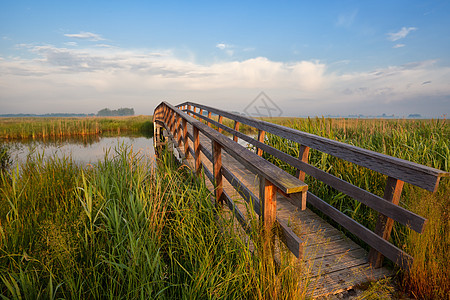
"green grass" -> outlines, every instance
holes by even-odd
[[[276,267],[260,247],[261,241],[255,238],[255,255],[250,251],[247,243],[232,230],[234,220],[220,217],[211,202],[211,194],[204,185],[183,168],[179,167],[165,154],[159,162],[157,171],[128,148],[123,146],[112,150],[113,155],[86,169],[82,169],[69,158],[51,158],[46,160],[39,154],[29,157],[28,161],[14,170],[2,174],[0,185],[0,294],[2,298],[25,299],[51,299],[58,298],[81,299],[217,299],[266,299],[271,298],[298,299],[304,296],[304,290],[298,283],[301,272],[286,263]],[[255,221],[252,235],[259,236],[259,223]]]
[[[29,117],[25,118],[0,118],[0,138],[7,139],[26,139],[64,137],[92,135],[100,134],[106,132],[113,132],[117,133],[130,132],[139,132],[149,136],[153,136],[153,125],[151,116],[135,116],[131,117],[106,117],[66,118],[33,118]]]

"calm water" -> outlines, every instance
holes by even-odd
[[[142,137],[127,137],[123,136],[107,137],[96,136],[94,137],[89,137],[53,140],[40,140],[13,142],[8,143],[11,148],[11,154],[14,164],[25,162],[29,153],[44,153],[44,157],[50,157],[55,155],[59,157],[67,157],[71,156],[75,162],[84,166],[89,164],[93,164],[104,158],[107,149],[110,149],[109,156],[112,157],[115,153],[114,148],[118,149],[120,145],[127,145],[132,148],[133,152],[142,157],[142,159],[150,162],[154,161],[154,155],[153,142],[152,138]]]

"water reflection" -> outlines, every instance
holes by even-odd
[[[155,156],[152,139],[144,136],[96,136],[75,137],[35,140],[6,142],[10,148],[10,153],[14,164],[25,162],[29,154],[36,153],[44,153],[45,158],[50,157],[55,155],[59,157],[67,157],[71,156],[74,162],[85,166],[89,164],[93,164],[104,158],[107,149],[111,149],[108,154],[111,156],[115,155],[114,149],[123,144],[132,147],[133,152],[141,156],[145,161],[152,162]]]

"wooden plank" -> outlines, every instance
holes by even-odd
[[[355,221],[316,196],[308,192],[308,202],[310,203],[318,209],[365,242],[370,246],[380,252],[386,257],[401,267],[408,270],[412,262],[413,258],[409,255],[360,224]]]
[[[324,274],[319,278],[310,286],[308,294],[312,297],[325,296],[342,292],[347,290],[359,284],[374,280],[376,280],[387,277],[392,273],[385,269],[372,269],[369,264],[364,264],[358,266],[350,267],[346,269],[325,274]]]
[[[216,206],[217,205],[223,205],[223,198],[222,193],[223,195],[222,171],[222,146],[218,143],[215,141],[213,141],[213,170],[215,182]]]
[[[203,169],[204,172],[206,176],[210,181],[213,185],[214,183],[214,177],[210,170],[207,167],[203,162],[201,162]]]
[[[388,177],[385,188],[384,199],[396,205],[399,203],[404,182],[391,177]],[[389,240],[394,223],[394,220],[384,215],[379,214],[375,230],[374,232],[386,240]],[[369,261],[375,269],[381,267],[383,260],[383,255],[379,252],[372,248],[369,253]]]
[[[293,141],[298,143],[356,164],[409,183],[430,191],[436,191],[440,177],[449,177],[450,173],[404,160],[379,153],[347,144],[279,125],[231,113],[203,105],[195,104],[196,106],[239,122]]]
[[[235,189],[241,196],[245,201],[253,206],[254,210],[257,215],[260,215],[261,209],[260,203],[258,197],[257,197],[244,185],[228,168],[224,166],[222,166],[222,173],[227,180]]]
[[[225,201],[228,206],[230,210],[236,218],[241,225],[245,232],[250,233],[250,228],[243,214],[235,204],[229,195],[224,191],[223,194]]]
[[[294,256],[298,258],[302,258],[303,256],[303,240],[296,235],[292,230],[284,221],[277,217],[276,218],[276,223],[278,228],[278,232],[281,240],[288,248],[294,255]]]

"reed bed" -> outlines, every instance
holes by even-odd
[[[111,150],[113,155],[106,153],[103,160],[94,165],[83,168],[74,163],[70,157],[44,159],[42,154],[36,154],[16,169],[2,172],[0,185],[0,294],[3,298],[26,299],[53,299],[58,298],[81,299],[247,299],[300,299],[305,296],[303,285],[298,285],[301,271],[286,264],[276,265],[262,252],[258,238],[261,229],[256,219],[252,221],[256,248],[252,254],[246,241],[233,231],[233,219],[226,218],[217,213],[211,201],[211,194],[204,184],[164,154],[155,169],[134,153],[131,148],[123,145]]]
[[[44,138],[67,137],[93,135],[97,135],[106,132],[113,132],[117,133],[130,132],[139,132],[144,133],[150,136],[153,134],[153,127],[152,118],[148,116],[136,116],[132,117],[90,117],[80,118],[76,117],[64,118],[40,118],[36,117],[18,118],[0,118],[0,138],[7,139],[27,139]]]
[[[450,128],[448,120],[375,120],[310,118],[306,119],[278,118],[269,121],[325,137],[446,171],[450,171]],[[400,205],[429,219],[424,234],[419,234],[397,223],[393,230],[392,240],[395,245],[413,255],[415,259],[410,273],[399,273],[399,284],[414,297],[421,298],[444,299],[450,294],[450,263],[449,257],[450,233],[450,178],[442,178],[438,191],[435,195],[405,183]],[[317,151],[311,150],[309,160],[311,164],[351,183],[383,197],[386,177],[370,170]],[[370,229],[374,229],[378,214],[366,206],[307,176],[306,180],[310,191]],[[266,139],[267,143],[287,153],[297,157],[299,152],[299,145],[268,133]],[[295,174],[295,169],[272,156],[264,154],[265,158],[273,162],[292,174]],[[348,234],[362,245],[368,247],[352,235]]]

